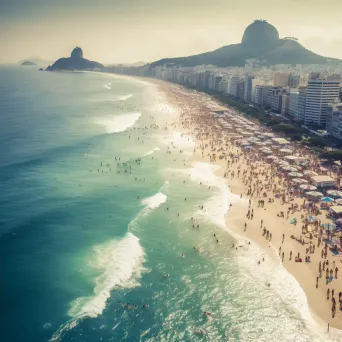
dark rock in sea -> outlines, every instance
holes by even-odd
[[[247,27],[243,35],[241,43],[225,46],[213,51],[187,57],[171,58],[162,59],[151,64],[152,67],[170,64],[187,67],[192,67],[198,65],[214,65],[222,67],[237,66],[244,66],[247,60],[257,60],[260,65],[289,64],[324,64],[328,62],[340,62],[340,60],[320,56],[305,48],[298,42],[296,38],[289,37],[282,39],[279,38],[279,34],[276,28],[264,20],[255,20],[252,24]]]
[[[103,68],[104,66],[100,63],[83,58],[83,52],[81,48],[77,47],[71,52],[71,57],[58,59],[53,65],[49,65],[46,70],[48,71],[69,70],[92,70],[96,68]]]
[[[40,68],[39,71],[44,71],[44,69],[42,68]]]
[[[37,65],[33,62],[28,60],[24,61],[20,64],[23,66],[33,66]]]

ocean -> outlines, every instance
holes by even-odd
[[[195,141],[166,125],[176,120],[179,113],[154,84],[140,80],[100,73],[60,73],[38,72],[35,67],[2,66],[0,70],[0,308],[0,342],[74,341],[79,342],[110,341],[328,341],[323,328],[313,323],[302,288],[283,268],[280,262],[268,260],[256,270],[255,266],[262,253],[257,246],[231,233],[223,220],[230,204],[241,200],[229,191],[226,181],[216,176],[214,167],[206,163],[190,161]],[[212,318],[203,317],[202,311],[212,312]],[[243,245],[238,251],[231,248],[232,244]]]

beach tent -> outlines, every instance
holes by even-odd
[[[318,189],[314,186],[306,184],[303,184],[298,187],[303,190],[312,191],[316,190]]]
[[[320,192],[314,191],[310,191],[305,194],[312,197],[321,197],[324,195]]]
[[[298,172],[291,172],[288,174],[290,177],[294,177],[298,178],[303,177],[303,174]]]
[[[327,203],[334,202],[334,199],[329,197],[322,197],[321,200],[322,202]]]

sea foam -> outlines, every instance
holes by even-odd
[[[224,178],[218,177],[215,173],[220,167],[208,163],[200,162],[195,162],[192,169],[183,171],[185,173],[190,175],[190,179],[194,182],[204,184],[202,185],[213,187],[213,195],[203,204],[205,210],[198,210],[195,214],[195,216],[211,222],[224,229],[227,229],[225,219],[225,215],[229,209],[229,205],[237,201],[240,197],[230,192],[228,187]]]
[[[137,279],[140,278],[143,267],[145,253],[139,243],[139,239],[131,233],[129,231],[122,240],[113,240],[94,247],[88,264],[95,270],[99,270],[99,274],[95,280],[94,296],[85,297],[81,297],[72,302],[71,308],[68,313],[72,317],[96,317],[103,312],[107,300],[110,296],[110,291],[116,287],[133,287],[138,285]]]
[[[155,148],[149,151],[143,155],[144,157],[152,154],[155,152],[160,150],[160,148],[156,147]]]
[[[136,121],[140,118],[141,114],[140,112],[137,112],[133,113],[129,113],[125,114],[106,117],[107,118],[97,119],[95,122],[100,125],[103,126],[108,134],[122,132],[134,125]]]
[[[102,314],[112,290],[116,288],[131,288],[139,285],[139,280],[144,270],[145,252],[139,243],[139,239],[129,231],[121,240],[112,240],[100,245],[94,246],[91,254],[90,254],[88,263],[91,269],[98,273],[97,277],[94,280],[94,288],[92,296],[80,297],[74,300],[71,304],[68,313],[72,318],[58,329],[53,335],[49,341],[51,342],[60,341],[63,337],[64,333],[76,327],[80,320],[87,317],[94,318]]]
[[[158,193],[150,197],[148,197],[142,200],[141,203],[146,206],[146,208],[150,209],[154,209],[158,208],[161,204],[165,203],[167,199],[167,196],[161,192]]]

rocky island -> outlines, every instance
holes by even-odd
[[[33,62],[28,60],[26,60],[22,62],[21,65],[24,66],[36,66],[36,63]]]
[[[103,68],[104,66],[100,63],[83,58],[83,52],[81,48],[79,47],[75,47],[72,52],[70,57],[58,59],[53,65],[47,67],[46,71],[70,70],[92,70],[96,68]]]

